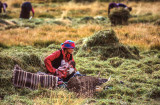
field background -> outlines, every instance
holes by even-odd
[[[20,105],[23,104],[43,104],[48,105],[52,104],[57,105],[61,105],[65,104],[70,105],[95,105],[122,104],[126,105],[131,104],[139,104],[158,105],[160,102],[160,40],[160,1],[128,1],[119,1],[132,7],[131,15],[128,25],[120,26],[111,26],[111,24],[107,13],[108,5],[111,1],[104,2],[100,1],[77,3],[68,0],[67,2],[56,0],[32,0],[32,5],[35,11],[35,16],[30,20],[19,19],[20,9],[21,4],[25,1],[21,0],[1,0],[8,4],[7,13],[0,14],[0,92],[0,104],[7,104],[5,105],[16,104]],[[11,82],[12,70],[15,64],[18,64],[27,71],[34,72],[41,71],[45,72],[45,69],[43,61],[45,57],[60,48],[60,44],[66,40],[72,40],[76,42],[79,47],[78,41],[88,37],[101,30],[110,30],[112,29],[115,31],[116,35],[121,43],[126,46],[136,47],[139,51],[141,57],[139,60],[127,59],[118,57],[114,57],[102,60],[97,56],[85,57],[76,56],[77,49],[75,52],[74,58],[77,64],[77,70],[84,74],[95,76],[100,72],[101,73],[100,77],[107,78],[111,75],[111,81],[104,85],[111,87],[108,89],[98,93],[92,98],[76,97],[76,94],[63,89],[49,90],[45,89],[41,89],[34,91],[27,89],[14,88]],[[104,21],[96,20],[98,17],[103,17]],[[94,20],[82,20],[87,18],[86,17],[96,19]]]

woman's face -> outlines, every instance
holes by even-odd
[[[66,49],[68,53],[72,54],[74,50],[75,49],[69,48],[67,49]]]

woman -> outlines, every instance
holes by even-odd
[[[68,81],[74,74],[76,70],[75,68],[75,64],[72,53],[73,53],[75,47],[75,43],[73,41],[69,40],[65,41],[65,42],[61,44],[61,50],[56,51],[47,57],[45,58],[44,62],[48,73],[52,74],[59,77],[61,79],[63,79],[63,81]],[[72,70],[72,73],[71,71],[68,75],[69,70]]]
[[[3,10],[3,12],[6,13],[6,8],[8,7],[7,3],[2,3],[0,0],[0,13],[2,13],[2,8]]]
[[[30,17],[30,11],[32,11],[32,17],[34,17],[34,8],[33,10],[32,6],[30,2],[24,2],[21,7],[21,9],[20,18],[29,19]]]

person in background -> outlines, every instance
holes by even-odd
[[[130,12],[132,9],[132,7],[128,7],[124,4],[120,3],[116,3],[112,2],[114,3],[110,3],[108,7],[108,16],[110,14],[110,10],[113,8],[115,8],[122,7],[129,10]]]
[[[0,13],[2,13],[2,8],[3,10],[3,12],[6,13],[6,8],[8,7],[7,3],[2,3],[0,0]]]
[[[30,2],[24,2],[21,7],[21,9],[20,18],[29,19],[30,17],[30,11],[32,11],[32,17],[34,17],[34,8],[33,10],[32,6]]]
[[[65,82],[67,82],[70,78],[74,76],[74,74],[76,74],[75,61],[74,61],[72,53],[73,53],[75,47],[75,43],[74,42],[70,40],[66,40],[65,42],[61,44],[61,49],[56,51],[50,55],[46,57],[44,61],[47,72],[47,73],[57,76],[62,80]]]

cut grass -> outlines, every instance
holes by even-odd
[[[111,81],[103,85],[104,89],[107,85],[108,86],[107,90],[102,91],[104,92],[97,93],[94,98],[97,100],[94,103],[98,104],[103,103],[113,103],[117,104],[123,102],[125,102],[129,104],[134,103],[139,103],[140,100],[143,105],[146,101],[149,102],[149,100],[156,103],[156,101],[152,100],[159,97],[158,92],[159,83],[158,76],[160,65],[159,67],[160,61],[158,57],[159,51],[150,51],[148,52],[141,53],[142,58],[139,60],[132,60],[121,58],[116,57],[114,58],[110,58],[106,60],[100,60],[99,56],[85,57],[81,57],[73,56],[77,64],[77,70],[81,72],[82,74],[86,74],[92,76],[96,76],[100,73],[101,78],[109,78],[111,75]],[[15,89],[10,81],[12,74],[11,69],[13,69],[15,63],[13,61],[19,62],[19,64],[27,71],[32,72],[36,72],[40,71],[45,72],[45,69],[43,69],[43,61],[46,56],[50,54],[57,49],[59,45],[54,45],[54,44],[44,48],[35,48],[30,46],[24,47],[11,47],[8,49],[2,49],[0,57],[7,60],[1,60],[1,71],[0,69],[1,74],[0,79],[1,77],[1,98],[3,99],[2,104],[12,103],[17,104],[17,102],[22,104],[31,104],[35,103],[40,104],[44,103],[47,104],[53,103],[62,104],[66,103],[66,101],[76,103],[78,104],[91,102],[93,101],[85,101],[90,99],[76,98],[76,95],[71,95],[72,93],[64,91],[60,92],[55,90],[51,91],[46,89],[47,90],[41,90],[31,91],[24,89]],[[151,68],[152,72],[148,72]],[[109,101],[102,101],[106,99]],[[14,101],[18,99],[20,101]],[[11,97],[13,98],[8,101]],[[152,65],[152,67],[149,66]],[[30,53],[35,53],[33,54]]]
[[[158,105],[159,103],[158,99],[160,93],[159,89],[160,62],[159,42],[160,38],[159,33],[160,27],[157,25],[153,25],[151,22],[157,18],[156,15],[159,14],[159,3],[130,3],[129,5],[133,6],[133,10],[131,13],[140,17],[134,17],[135,21],[141,22],[146,21],[149,23],[138,23],[130,24],[127,26],[122,26],[110,27],[110,24],[93,24],[89,23],[77,24],[77,17],[83,17],[87,15],[93,17],[97,15],[107,16],[107,7],[108,3],[93,3],[88,5],[80,4],[75,4],[71,2],[70,3],[52,4],[42,4],[34,3],[36,13],[34,19],[29,21],[27,20],[17,20],[15,19],[17,24],[19,25],[18,28],[12,28],[0,31],[1,38],[0,39],[1,44],[0,53],[0,92],[0,104],[58,104],[70,105],[81,104],[152,104]],[[139,60],[127,59],[115,57],[103,60],[98,56],[83,57],[73,56],[77,64],[77,70],[84,74],[92,76],[96,76],[100,73],[100,77],[105,78],[109,78],[111,75],[111,80],[102,86],[107,89],[97,94],[92,99],[84,98],[77,98],[75,94],[64,90],[52,90],[42,89],[34,91],[26,89],[20,89],[13,87],[11,82],[12,74],[12,70],[15,64],[19,64],[24,70],[31,72],[35,72],[40,71],[45,72],[44,63],[43,61],[45,57],[49,55],[58,49],[60,49],[60,43],[64,42],[64,41],[69,39],[74,41],[81,40],[81,39],[92,35],[96,32],[100,30],[107,30],[112,28],[115,31],[118,38],[121,43],[131,46],[136,46],[141,49],[140,52],[140,56],[143,56]],[[13,8],[10,5],[7,9],[9,13],[8,16],[14,18],[18,18],[20,10],[20,8]],[[36,18],[45,12],[54,13],[51,15],[60,18],[59,20],[49,19],[44,18],[42,19]],[[63,19],[63,17],[70,17],[71,21]],[[143,49],[155,49],[143,52],[142,51]],[[152,14],[145,15],[150,12]],[[31,45],[35,45],[35,47],[29,46]],[[9,12],[10,8],[13,10]],[[12,46],[8,48],[5,46]],[[70,13],[74,11],[71,15]]]

